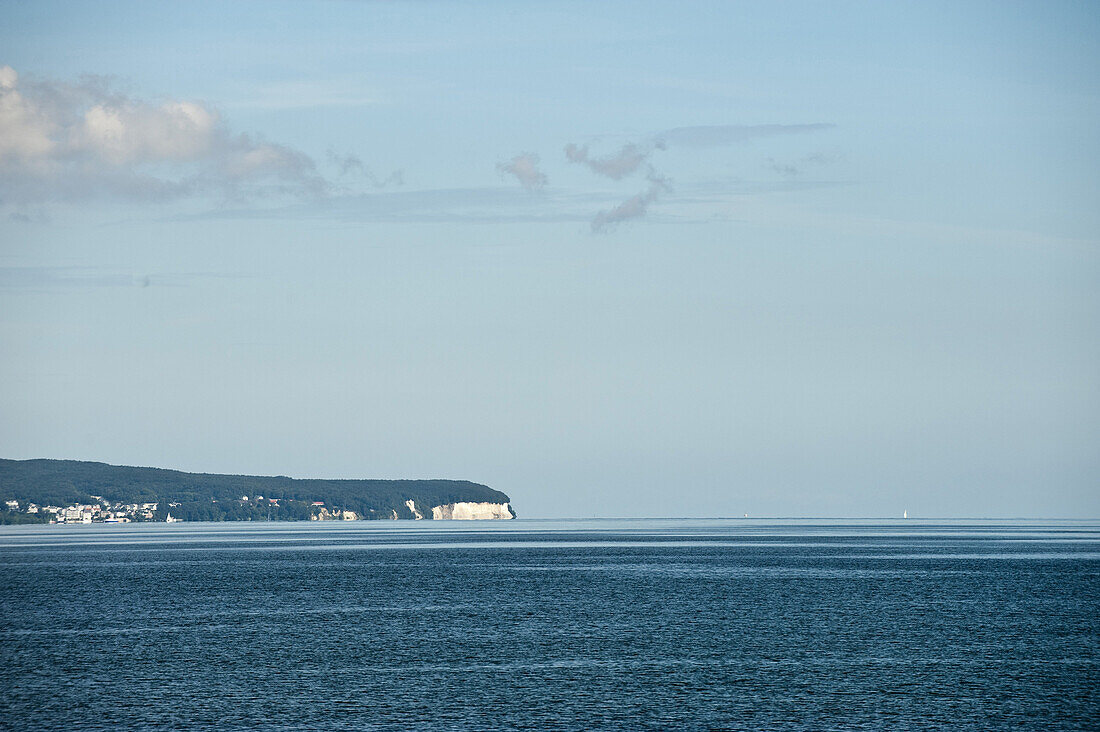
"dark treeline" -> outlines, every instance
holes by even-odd
[[[189,521],[294,520],[309,519],[313,502],[323,502],[328,510],[351,510],[365,518],[391,518],[395,510],[400,518],[414,518],[405,501],[411,498],[425,518],[431,518],[431,507],[456,502],[509,502],[508,496],[487,486],[467,481],[445,480],[329,480],[237,475],[201,474],[154,468],[115,466],[102,463],[60,460],[0,460],[0,501],[17,500],[22,505],[30,503],[59,506],[93,503],[97,495],[111,503],[158,503],[158,519],[168,510],[173,517]],[[279,499],[277,507],[269,499]]]
[[[15,524],[29,524],[44,523],[48,522],[51,517],[47,514],[30,514],[7,510],[0,510],[0,525]]]

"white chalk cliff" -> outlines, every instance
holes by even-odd
[[[495,519],[514,519],[515,515],[511,508],[509,503],[469,502],[458,502],[432,507],[432,519],[474,520]]]
[[[409,499],[405,501],[405,505],[409,508],[413,515],[414,519],[418,520],[423,519],[423,516],[416,508],[414,499]]]

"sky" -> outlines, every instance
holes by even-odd
[[[520,517],[754,516],[1100,517],[1100,6],[1089,2],[381,2],[39,2],[0,2],[0,457],[78,459],[206,472],[337,478],[455,478],[482,482],[509,494]]]

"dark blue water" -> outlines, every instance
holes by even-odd
[[[480,522],[6,527],[0,529],[0,725],[5,729],[689,729],[1100,729],[1100,524],[1075,522],[779,522],[733,521]]]

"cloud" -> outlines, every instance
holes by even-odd
[[[536,223],[585,222],[591,219],[590,208],[594,200],[601,203],[614,200],[605,194],[585,192],[571,195],[558,192],[533,196],[516,186],[498,186],[381,192],[365,194],[339,195],[312,202],[270,207],[249,206],[234,209],[218,208],[199,214],[174,216],[167,220],[239,219],[300,219],[307,218],[364,222],[410,223]]]
[[[829,123],[807,124],[724,125],[683,127],[675,128],[658,133],[654,137],[655,145],[662,146],[707,147],[722,146],[744,142],[756,138],[808,133],[833,129],[836,125]]]
[[[7,220],[18,223],[31,224],[49,223],[50,218],[44,211],[40,210],[32,212],[28,210],[12,211],[7,215]]]
[[[619,180],[636,171],[648,158],[651,152],[631,143],[626,144],[615,154],[601,158],[594,158],[589,155],[587,146],[578,146],[570,142],[564,149],[565,155],[570,162],[584,164],[594,172],[598,174],[615,180]]]
[[[654,149],[664,149],[659,143],[647,148],[633,143],[626,143],[618,152],[600,159],[590,155],[587,147],[569,143],[564,148],[565,155],[570,162],[583,164],[596,174],[615,180],[620,180],[636,172],[650,157]],[[669,181],[649,167],[647,177],[651,185],[645,190],[608,209],[600,210],[590,222],[592,232],[604,232],[624,221],[642,217],[646,214],[648,208],[661,194],[671,190]]]
[[[774,172],[787,177],[795,177],[801,173],[801,169],[796,164],[779,162],[773,158],[769,157],[764,164],[766,168]]]
[[[357,175],[361,177],[373,188],[383,188],[393,185],[399,186],[404,184],[404,173],[400,170],[394,170],[385,178],[381,178],[374,174],[363,162],[359,157],[352,154],[339,154],[330,149],[327,153],[328,162],[337,168],[341,176]]]
[[[587,189],[570,192],[548,188],[535,197],[516,186],[506,186],[388,191],[332,196],[320,200],[284,205],[252,205],[233,208],[219,207],[202,212],[169,216],[166,221],[223,220],[319,220],[363,223],[472,224],[528,223],[532,224],[583,223],[598,232],[609,230],[617,224],[647,215],[651,204],[660,201],[663,213],[667,212],[681,222],[706,222],[725,212],[729,206],[753,197],[789,194],[826,187],[851,184],[845,182],[784,180],[752,181],[737,179],[715,179],[678,184],[674,192],[669,181],[650,171],[648,188],[626,199],[607,190]],[[593,210],[600,210],[593,219]]]
[[[538,169],[539,157],[532,153],[522,153],[512,158],[508,163],[498,163],[497,168],[499,172],[513,175],[526,190],[535,191],[544,188],[548,182],[547,176]]]
[[[617,153],[601,158],[591,156],[588,147],[570,143],[564,147],[566,158],[571,162],[583,164],[595,173],[618,181],[632,174],[648,163],[655,151],[663,151],[673,146],[696,147],[700,148],[728,145],[762,137],[798,134],[830,129],[835,126],[827,123],[788,125],[727,125],[684,127],[675,128],[658,133],[641,143],[627,143]],[[647,164],[650,187],[609,209],[601,210],[590,222],[593,232],[602,232],[622,222],[645,216],[650,205],[664,194],[671,191],[669,181]],[[799,168],[791,164],[782,164],[769,157],[767,163],[770,169],[789,178],[800,174]],[[811,156],[801,162],[822,162],[824,158]]]
[[[671,186],[669,180],[657,174],[651,170],[648,177],[651,185],[644,191],[629,198],[611,209],[600,211],[591,222],[591,230],[597,233],[606,231],[618,223],[632,219],[643,217],[652,203],[657,200],[660,195],[671,190]]]
[[[327,151],[327,155],[329,162],[338,168],[341,175],[347,175],[355,173],[362,174],[367,172],[366,167],[360,158],[351,154],[339,154],[331,149]]]
[[[671,146],[694,147],[708,147],[723,146],[743,142],[757,138],[807,133],[831,129],[836,126],[828,122],[808,124],[725,125],[680,127],[656,133],[643,143],[627,143],[617,153],[601,158],[591,156],[587,145],[567,144],[563,151],[570,162],[584,164],[595,173],[615,180],[619,180],[633,173],[647,163],[655,150],[665,150]]]
[[[565,155],[570,162],[583,164],[595,173],[617,181],[632,174],[648,161],[654,149],[664,149],[660,143],[645,147],[632,143],[625,144],[617,153],[601,158],[595,158],[590,155],[587,147],[569,143],[564,148]],[[590,223],[592,232],[604,232],[624,221],[643,217],[652,203],[662,194],[671,190],[669,180],[649,167],[647,177],[650,184],[646,190],[635,195],[610,208],[599,211]]]
[[[394,170],[385,178],[378,178],[372,173],[368,172],[367,177],[372,186],[376,188],[384,188],[391,185],[398,186],[405,185],[404,170]]]
[[[792,178],[802,174],[810,166],[820,166],[825,165],[831,162],[833,158],[823,153],[812,153],[801,158],[794,162],[782,162],[770,157],[765,160],[765,167],[774,172],[787,177]]]
[[[249,135],[231,132],[217,111],[199,102],[170,100],[155,105],[112,90],[110,82],[98,77],[85,77],[75,84],[51,80],[23,81],[11,66],[0,67],[0,202],[21,205],[106,198],[136,201],[204,196],[239,201],[276,195],[306,197],[328,194],[331,185],[318,173],[312,159],[300,151]]]

